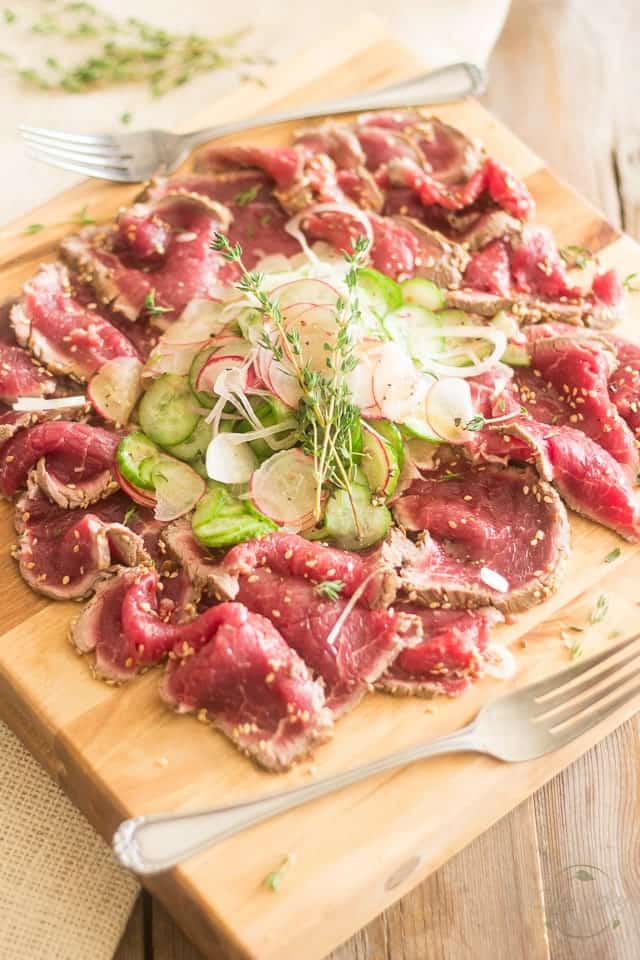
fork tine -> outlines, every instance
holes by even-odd
[[[636,684],[632,689],[627,690],[614,700],[602,705],[598,710],[588,714],[579,720],[581,714],[576,716],[577,723],[570,723],[561,730],[551,734],[558,738],[556,746],[558,747],[582,735],[635,698],[640,695],[640,684]]]
[[[616,662],[605,670],[600,671],[592,677],[589,677],[581,683],[559,693],[552,694],[537,702],[541,709],[535,715],[535,719],[546,715],[556,707],[564,706],[569,698],[573,699],[593,688],[595,683],[600,683],[612,676],[622,668],[637,660],[640,655],[636,650],[625,658]]]
[[[49,138],[42,135],[28,132],[22,132],[21,136],[24,141],[32,145],[64,150],[69,153],[73,152],[83,156],[98,155],[122,155],[123,151],[115,142],[112,144],[98,144],[70,143],[66,140]]]
[[[31,145],[31,149],[39,154],[43,157],[82,163],[91,168],[101,168],[110,167],[117,169],[126,170],[129,164],[126,159],[114,156],[92,156],[80,155],[68,149],[61,149],[36,145]]]
[[[561,672],[547,677],[527,687],[527,694],[533,698],[543,697],[548,694],[555,693],[576,678],[626,648],[639,639],[640,633],[621,641],[617,644],[604,650],[600,653]]]
[[[603,688],[600,688],[598,681],[599,677],[594,677],[594,682],[598,685],[598,689],[594,690],[593,695],[577,703],[573,702],[567,705],[565,709],[552,714],[544,719],[548,727],[553,728],[561,725],[580,715],[590,707],[595,705],[612,693],[623,684],[640,677],[640,667],[628,675],[614,679]]]
[[[106,146],[114,143],[115,139],[112,135],[104,134],[88,134],[86,135],[71,133],[53,129],[29,126],[30,125],[19,125],[20,131],[24,133],[37,134],[44,137],[64,141],[68,143],[86,144],[101,145]]]
[[[42,152],[34,150],[29,150],[28,153],[33,159],[64,169],[90,177],[106,179],[114,181],[127,182],[137,182],[143,180],[144,177],[135,176],[125,170],[117,170],[104,165],[102,168],[91,167],[85,164],[63,160],[46,156]]]

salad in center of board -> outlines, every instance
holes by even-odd
[[[154,506],[158,519],[171,520],[193,509],[193,532],[203,546],[225,548],[280,528],[351,550],[366,549],[386,537],[393,519],[386,503],[396,490],[403,466],[405,445],[414,441],[466,443],[487,420],[477,413],[466,377],[477,376],[516,354],[517,326],[503,313],[481,326],[461,310],[445,309],[445,294],[431,281],[417,277],[400,283],[366,265],[370,238],[361,234],[353,244],[352,252],[342,256],[328,249],[288,259],[279,255],[268,257],[256,271],[244,267],[241,246],[218,234],[213,246],[240,269],[240,279],[220,302],[194,300],[160,339],[143,369],[144,393],[136,413],[140,429],[122,438],[116,455],[119,480],[131,497],[142,505]]]

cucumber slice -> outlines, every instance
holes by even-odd
[[[243,338],[253,345],[257,344],[261,337],[264,331],[264,322],[262,313],[257,309],[252,307],[248,307],[239,313],[235,319],[235,322]]]
[[[192,519],[192,528],[195,536],[204,545],[214,549],[228,547],[240,542],[264,535],[277,529],[276,525],[257,511],[249,501],[236,498],[226,487],[221,484],[210,482],[206,493],[197,506]]]
[[[153,466],[157,463],[160,453],[158,447],[141,432],[136,432],[126,436],[120,441],[116,453],[116,462],[119,470],[123,477],[136,487],[146,490],[154,491],[154,483],[152,477]]]
[[[257,418],[266,428],[291,419],[291,410],[275,397],[267,397],[262,399],[257,403],[252,404]],[[263,439],[250,441],[250,446],[260,462],[270,457],[274,451]],[[244,433],[254,430],[254,426],[244,419],[232,429],[236,432]],[[293,446],[297,439],[295,431],[291,431],[291,446]],[[278,440],[284,440],[286,435],[278,435]]]
[[[404,460],[404,443],[401,431],[395,424],[387,420],[377,420],[373,423],[369,424],[375,431],[379,433],[390,446],[398,460],[401,467]]]
[[[410,438],[415,438],[437,444],[442,442],[441,438],[435,436],[432,429],[427,421],[417,418],[410,418],[402,424],[402,431]]]
[[[198,421],[193,432],[187,439],[178,444],[167,447],[167,452],[178,459],[183,461],[190,462],[199,458],[203,458],[205,454],[212,437],[212,426],[203,418]]]
[[[456,309],[446,309],[448,310],[443,310],[438,313],[438,318],[443,326],[456,326],[468,324],[471,321],[469,315],[464,311]]]
[[[404,305],[393,312],[384,319],[383,324],[391,338],[404,345],[407,351],[414,359],[424,365],[430,358],[439,354],[445,349],[446,339],[438,335],[438,330],[443,324],[441,316],[424,307],[416,305]]]
[[[393,310],[402,305],[403,297],[400,285],[393,279],[372,268],[362,268],[357,271],[359,287],[372,311],[381,319]]]
[[[138,419],[143,432],[154,441],[164,447],[181,443],[191,435],[197,426],[200,416],[186,378],[172,374],[165,374],[154,382],[141,399],[138,410]]]
[[[375,427],[365,424],[363,428],[363,447],[361,463],[361,467],[370,489],[375,496],[387,498],[392,495],[397,485],[400,472],[400,465],[397,457],[392,447]]]
[[[502,361],[510,366],[519,367],[530,366],[532,361],[527,347],[509,343],[501,358]]]
[[[327,503],[324,521],[324,533],[342,549],[353,550],[362,550],[384,538],[389,530],[392,520],[391,514],[385,505],[373,505],[371,492],[367,486],[356,483],[351,490],[359,525],[359,535],[356,530],[350,498],[345,490],[339,489],[334,491]]]
[[[446,303],[446,298],[444,292],[433,282],[423,278],[414,278],[403,282],[400,286],[401,292],[405,303],[421,306],[429,310],[435,311],[442,309]]]

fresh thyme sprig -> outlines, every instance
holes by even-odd
[[[119,19],[87,2],[69,0],[35,17],[17,16],[11,9],[4,9],[1,17],[8,29],[24,31],[33,37],[47,38],[54,35],[58,43],[67,45],[65,55],[57,59],[49,55],[43,45],[42,61],[21,65],[12,57],[6,58],[22,81],[40,89],[79,92],[133,82],[145,83],[153,96],[160,96],[188,82],[198,74],[226,68],[239,68],[241,79],[258,80],[246,72],[247,66],[270,62],[266,57],[243,54],[236,47],[248,30],[244,29],[214,38],[192,33],[171,33],[134,17]],[[11,44],[16,44],[12,34]]]
[[[567,245],[559,250],[560,255],[570,269],[573,268],[584,270],[589,263],[594,260],[594,256],[589,249],[578,245]]]
[[[239,267],[241,275],[236,285],[237,289],[253,297],[273,328],[273,333],[264,332],[259,345],[271,351],[277,361],[286,361],[300,386],[301,397],[298,409],[299,432],[303,451],[313,458],[316,487],[315,522],[321,522],[323,493],[328,483],[345,490],[350,503],[357,537],[361,531],[352,489],[355,478],[356,462],[353,439],[360,412],[354,404],[345,377],[357,366],[351,338],[351,323],[357,323],[360,316],[358,293],[358,270],[364,263],[369,245],[367,238],[361,236],[354,241],[352,252],[345,255],[349,266],[346,278],[347,296],[338,300],[335,332],[331,340],[324,343],[326,372],[314,371],[304,357],[298,329],[287,328],[277,303],[272,301],[264,289],[264,277],[257,272],[247,270],[242,260],[241,244],[232,245],[224,235],[217,234],[211,246],[226,259]]]

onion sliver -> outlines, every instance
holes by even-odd
[[[305,454],[298,447],[290,450],[278,452],[268,459],[252,475],[250,485],[251,499],[257,510],[276,522],[297,530],[305,529],[312,524],[316,498],[316,479],[313,459]]]
[[[198,392],[208,392],[212,393],[217,392],[216,387],[219,377],[227,371],[241,369],[245,366],[245,361],[243,357],[230,355],[220,356],[216,353],[206,363],[198,375],[196,383],[196,388]],[[246,385],[246,370],[245,374],[242,378],[242,390]]]
[[[451,377],[436,381],[430,388],[426,396],[425,409],[426,419],[435,435],[448,442],[456,444],[466,443],[473,435],[464,427],[475,415],[470,386],[465,380]]]
[[[179,319],[173,323],[161,337],[161,342],[168,343],[195,343],[214,337],[222,329],[226,322],[222,315],[221,304],[212,300],[194,299],[188,303]]]
[[[501,357],[507,347],[507,339],[504,333],[500,330],[490,327],[477,325],[440,326],[435,332],[438,338],[446,338],[484,340],[493,343],[493,349],[490,355],[481,360],[464,367],[453,366],[438,362],[436,353],[433,358],[422,359],[422,363],[429,371],[441,376],[460,378],[465,378],[478,375],[494,367]]]
[[[82,407],[87,404],[87,398],[83,395],[75,395],[66,397],[54,398],[22,397],[17,399],[12,405],[12,409],[17,412],[34,412],[61,409],[66,409]]]
[[[219,433],[209,444],[206,455],[206,465],[207,475],[212,479],[224,483],[245,483],[249,481],[257,466],[258,461],[248,442],[242,443],[224,433]]]
[[[507,579],[496,571],[485,566],[480,569],[479,577],[484,583],[492,589],[502,593],[508,592],[509,588],[509,584]]]

